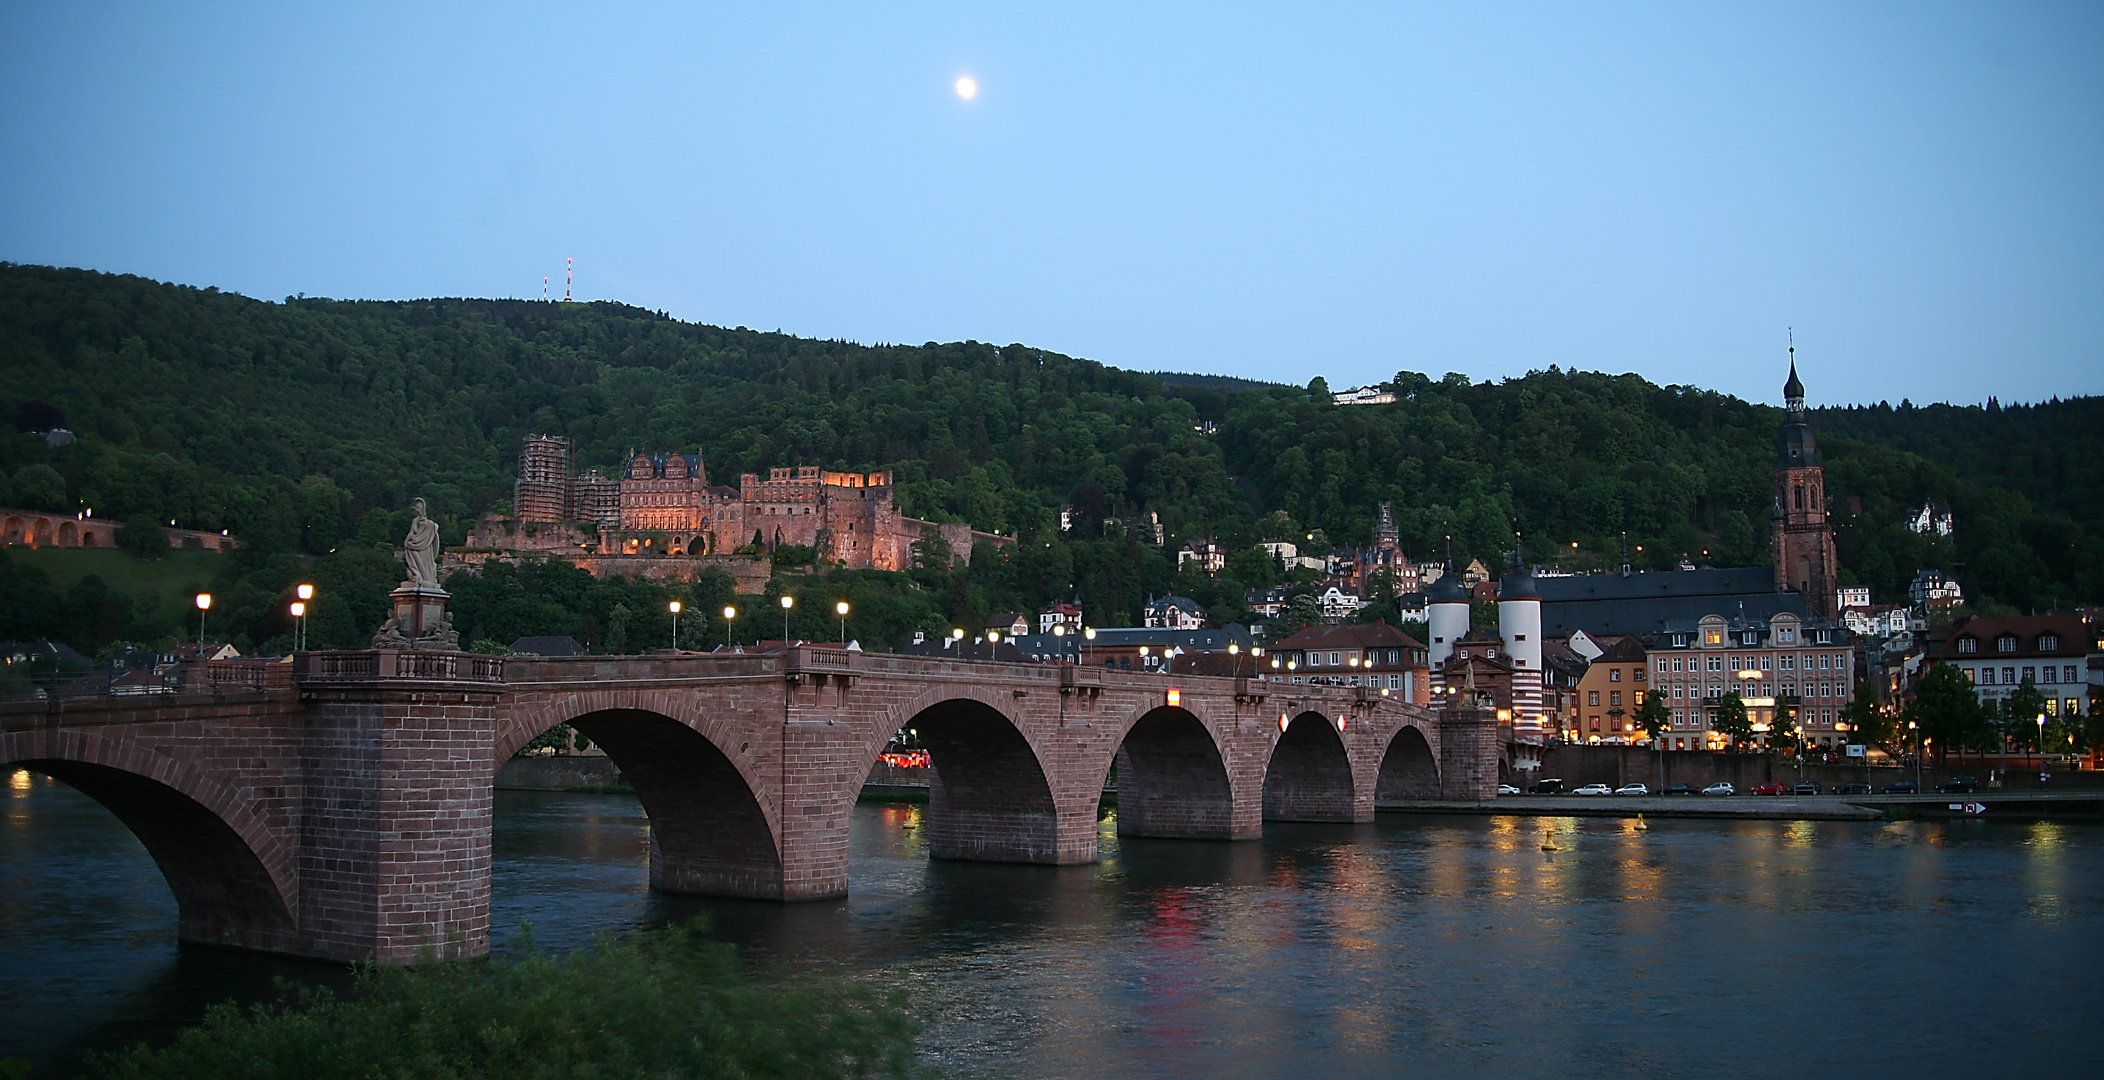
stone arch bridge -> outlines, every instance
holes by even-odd
[[[1229,841],[1258,838],[1265,821],[1370,821],[1378,798],[1484,798],[1495,793],[1497,757],[1495,714],[1477,710],[1429,711],[1368,689],[1114,672],[1072,665],[1003,664],[872,654],[808,646],[778,654],[500,659],[453,652],[301,653],[288,686],[222,684],[210,692],[37,700],[0,705],[0,763],[45,772],[99,800],[139,835],[177,896],[183,940],[338,960],[477,955],[488,950],[492,784],[496,768],[542,731],[567,722],[604,747],[635,788],[651,820],[650,881],[662,891],[788,900],[842,897],[848,888],[848,819],[870,768],[897,730],[913,727],[932,756],[929,835],[935,857],[1054,864],[1094,861],[1098,802],[1115,765],[1121,835]]]

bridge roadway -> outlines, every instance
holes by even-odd
[[[1435,712],[1363,689],[1222,678],[1180,679],[1061,664],[995,664],[803,647],[776,654],[501,659],[457,653],[367,651],[300,654],[277,684],[193,692],[211,679],[185,679],[186,692],[0,703],[0,763],[46,772],[102,802],[138,835],[171,884],[183,940],[338,960],[473,956],[488,951],[491,791],[495,770],[538,734],[565,722],[603,747],[634,786],[651,820],[651,885],[672,892],[789,900],[841,897],[847,891],[847,822],[864,778],[895,732],[911,727],[931,754],[929,847],[936,858],[1063,864],[1093,862],[1099,793],[1116,765],[1121,835],[1227,841],[1257,838],[1265,821],[1371,821],[1376,800],[1491,798],[1496,788],[1495,713],[1470,708]]]

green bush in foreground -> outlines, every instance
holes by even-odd
[[[634,1077],[805,1078],[914,1076],[916,1023],[894,1002],[856,988],[809,981],[780,986],[756,985],[742,976],[732,948],[677,928],[606,942],[559,957],[532,950],[481,962],[364,970],[349,998],[311,991],[299,1004],[242,1009],[222,1003],[165,1049],[140,1047],[99,1063],[99,1075],[127,1080],[174,1077],[429,1080]]]

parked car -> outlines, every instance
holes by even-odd
[[[1764,796],[1781,796],[1787,793],[1787,786],[1780,782],[1769,782],[1756,785],[1750,790],[1752,794]]]
[[[1818,795],[1822,793],[1821,784],[1811,781],[1807,781],[1797,784],[1792,790],[1795,795]]]
[[[1915,781],[1900,781],[1885,786],[1881,792],[1885,794],[1919,794],[1919,788]]]
[[[1978,788],[1978,782],[1976,778],[1970,777],[1956,777],[1937,785],[1935,790],[1940,793],[1975,793]]]
[[[1563,792],[1563,781],[1557,778],[1541,779],[1528,788],[1531,794],[1559,794]]]
[[[1851,781],[1843,784],[1838,788],[1838,793],[1842,795],[1866,795],[1872,793],[1872,786],[1866,782]]]
[[[1668,796],[1683,795],[1691,796],[1697,793],[1696,789],[1690,785],[1683,783],[1668,785],[1661,794]]]
[[[1640,782],[1634,782],[1615,789],[1614,794],[1618,796],[1647,796],[1651,794],[1647,784]]]
[[[1720,781],[1712,784],[1702,789],[1701,794],[1707,796],[1729,796],[1737,794],[1733,783]]]
[[[1581,786],[1572,793],[1579,796],[1605,796],[1613,794],[1613,789],[1604,784],[1595,783]]]
[[[1508,795],[1517,795],[1522,794],[1522,789],[1512,784],[1506,783],[1500,783],[1498,786],[1497,794],[1501,796]]]

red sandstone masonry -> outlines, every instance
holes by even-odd
[[[1487,795],[1495,785],[1495,722],[1469,713],[1441,715],[1363,690],[1209,678],[1178,680],[1179,705],[1165,704],[1170,683],[1157,675],[862,654],[804,647],[783,656],[680,656],[511,659],[500,684],[467,677],[395,678],[393,653],[305,655],[297,690],[193,698],[0,705],[0,757],[53,770],[96,765],[124,778],[109,799],[168,798],[226,825],[216,848],[159,838],[172,873],[246,875],[248,902],[212,908],[209,889],[179,887],[185,938],[339,959],[471,955],[487,949],[491,783],[496,767],[549,726],[570,721],[604,746],[636,787],[652,820],[652,884],[663,890],[792,900],[839,896],[847,889],[847,822],[863,780],[894,731],[915,725],[935,748],[929,836],[940,856],[1060,864],[1093,861],[1099,793],[1114,762],[1119,765],[1123,833],[1237,840],[1260,835],[1265,818],[1369,821],[1377,791],[1399,784],[1460,798]]]

